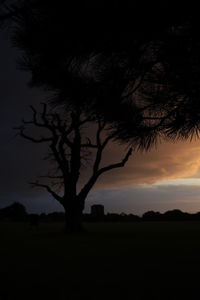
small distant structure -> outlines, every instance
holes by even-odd
[[[91,208],[91,213],[92,217],[99,218],[99,217],[103,217],[104,215],[104,206],[99,204],[97,205],[92,205]]]

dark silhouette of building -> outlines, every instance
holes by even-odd
[[[91,215],[96,218],[103,217],[104,215],[104,207],[105,206],[101,205],[97,204],[99,205],[92,205],[91,208]]]

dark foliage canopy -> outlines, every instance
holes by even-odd
[[[52,98],[58,103],[66,103],[79,108],[90,114],[98,112],[110,123],[114,131],[118,131],[118,139],[138,145],[142,148],[149,148],[160,136],[170,138],[186,138],[194,134],[198,135],[200,123],[200,107],[199,103],[200,87],[200,37],[198,16],[194,5],[167,1],[131,1],[127,2],[89,1],[83,1],[79,3],[75,1],[65,1],[17,0],[3,7],[1,18],[11,13],[13,22],[11,26],[13,44],[24,51],[20,62],[21,67],[31,72],[32,76],[31,84],[53,92]]]

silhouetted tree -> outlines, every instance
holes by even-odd
[[[200,108],[199,103],[200,87],[200,60],[199,55],[200,45],[199,24],[193,13],[192,5],[181,4],[176,6],[168,1],[153,2],[139,1],[109,5],[104,1],[83,1],[79,3],[68,1],[67,5],[62,1],[31,0],[31,1],[20,0],[15,2],[18,6],[18,14],[10,17],[13,21],[12,40],[14,45],[23,50],[20,66],[32,74],[31,84],[52,92],[52,99],[58,103],[65,103],[73,110],[80,109],[87,116],[99,114],[103,120],[109,123],[116,138],[142,148],[149,148],[160,137],[175,138],[179,137],[186,138],[194,134],[198,135],[200,126]]]
[[[183,212],[182,211],[178,209],[173,209],[175,210],[168,211],[163,214],[163,220],[173,221],[177,221],[182,220],[182,221],[192,219],[191,214]]]
[[[116,131],[118,138],[126,142],[130,141],[136,146],[149,148],[160,136],[172,138],[180,137],[185,138],[199,131],[200,108],[198,103],[199,95],[200,62],[199,58],[200,42],[198,21],[194,14],[195,6],[182,4],[178,5],[169,1],[152,2],[140,1],[121,2],[108,4],[104,1],[86,1],[79,3],[68,1],[67,5],[63,2],[31,0],[31,1],[18,0],[14,1],[18,8],[17,16],[13,17],[14,23],[12,39],[13,43],[23,51],[21,66],[32,73],[31,84],[53,91],[53,99],[59,103],[67,103],[84,110],[85,114],[98,111],[107,121],[111,122]],[[10,6],[3,13],[9,12]]]
[[[71,110],[63,119],[61,113],[47,111],[47,106],[45,103],[40,117],[35,108],[31,107],[33,112],[33,116],[32,120],[28,121],[23,120],[23,125],[18,128],[22,137],[34,143],[48,143],[50,152],[47,159],[56,161],[56,171],[50,172],[47,176],[43,176],[51,181],[45,184],[38,180],[30,184],[33,186],[43,188],[47,190],[63,207],[65,211],[66,221],[66,228],[70,231],[79,231],[81,228],[81,221],[86,197],[100,176],[106,172],[124,166],[128,160],[132,152],[131,147],[127,152],[122,160],[117,163],[101,166],[102,155],[109,142],[114,139],[115,135],[109,128],[104,121],[97,117],[93,118],[86,117],[78,110]],[[78,185],[81,167],[84,160],[92,157],[94,154],[94,161],[92,169],[92,173],[88,180],[79,191]],[[95,123],[96,132],[96,136],[93,140],[87,137],[84,129],[87,124]],[[30,125],[38,128],[44,133],[43,136],[35,137],[30,134],[25,132],[25,128]],[[62,190],[59,192],[57,191],[61,184]]]

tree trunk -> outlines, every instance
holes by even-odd
[[[70,233],[83,232],[84,230],[82,222],[82,215],[84,207],[83,203],[82,203],[76,199],[74,199],[66,206],[65,207],[65,228],[66,232]]]

